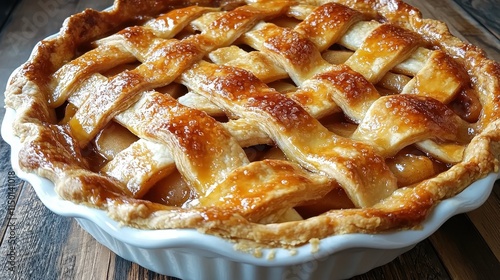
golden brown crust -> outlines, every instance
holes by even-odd
[[[500,64],[488,59],[481,50],[454,37],[442,22],[423,18],[418,10],[398,0],[359,1],[262,1],[247,5],[239,2],[227,3],[220,10],[218,1],[197,1],[201,5],[215,8],[190,7],[195,1],[117,0],[112,9],[102,12],[87,10],[68,19],[58,35],[39,44],[30,59],[13,76],[5,94],[6,104],[17,111],[14,130],[24,144],[19,156],[22,169],[49,178],[62,198],[106,210],[116,220],[138,228],[190,228],[236,240],[247,240],[268,246],[295,246],[332,235],[356,232],[379,232],[418,226],[437,202],[457,194],[473,182],[498,169],[500,130]],[[112,120],[142,139],[122,151],[110,151],[106,166],[97,173],[84,155],[93,140]],[[182,207],[167,206],[140,198],[177,168],[196,195]],[[387,162],[405,160],[402,152],[408,145],[432,156],[428,173],[435,175],[413,185],[401,187]],[[331,210],[305,220],[279,222],[279,215],[291,207],[330,196],[340,185],[356,208]],[[273,159],[252,162],[245,147],[271,143],[278,147],[289,160]],[[324,117],[331,117],[341,110],[351,124],[344,126],[333,123],[331,132]],[[190,91],[181,98],[160,92],[173,84],[181,84]],[[340,41],[343,49],[342,58],[327,58],[328,47]],[[461,114],[454,103],[461,98],[475,104]],[[384,81],[402,94],[381,96]],[[56,113],[67,100],[72,106],[62,121]],[[270,84],[277,81],[292,85],[281,93]],[[452,167],[436,174],[435,162]],[[211,114],[230,117],[230,122],[220,123]],[[249,53],[231,44],[245,44],[255,50]],[[282,19],[293,28],[283,28],[272,21]],[[434,73],[444,85],[435,85],[428,72]],[[197,98],[189,107],[181,104],[195,94]],[[126,160],[138,154],[146,155],[144,161]],[[82,55],[76,53],[89,44],[93,49]],[[147,163],[133,172],[123,169]],[[105,73],[124,66],[115,76]],[[175,28],[166,24],[170,20],[175,21]],[[340,126],[343,138],[335,133]],[[286,74],[292,81],[281,80]],[[336,32],[324,32],[326,27]],[[121,157],[128,165],[118,162]]]

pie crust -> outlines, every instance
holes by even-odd
[[[499,64],[487,58],[483,51],[451,35],[444,23],[422,17],[417,9],[398,0],[334,1],[192,1],[119,0],[107,11],[86,10],[67,19],[58,35],[38,43],[29,60],[14,73],[6,90],[6,105],[17,112],[13,128],[23,145],[19,157],[21,168],[53,181],[57,193],[64,199],[105,210],[114,219],[128,226],[147,229],[192,228],[236,241],[246,241],[265,246],[294,247],[332,235],[360,232],[374,233],[418,227],[437,203],[460,192],[475,181],[498,169],[500,97]]]

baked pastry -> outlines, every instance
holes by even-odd
[[[57,36],[40,42],[29,60],[13,75],[6,92],[6,104],[17,111],[14,130],[24,144],[19,155],[21,168],[52,180],[57,192],[64,199],[105,210],[111,217],[128,226],[151,229],[170,228],[192,228],[233,240],[271,246],[293,247],[332,235],[356,232],[374,233],[417,227],[436,203],[461,191],[473,182],[498,169],[499,147],[499,64],[488,59],[481,50],[452,36],[442,22],[422,18],[418,10],[400,1],[241,1],[183,1],[117,0],[109,11],[87,10],[68,19]]]

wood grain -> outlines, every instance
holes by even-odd
[[[0,261],[0,267],[15,268],[12,270],[7,270],[15,275],[22,275],[31,279],[39,277],[41,272],[44,279],[58,279],[59,271],[56,265],[57,259],[60,254],[62,246],[68,236],[68,229],[72,219],[55,215],[46,208],[36,196],[32,188],[26,182],[18,186],[21,190],[16,208],[13,215],[15,219],[15,226],[8,236],[15,235],[15,259],[12,264],[6,263],[7,259],[3,258]],[[6,242],[2,242],[0,249],[0,254],[5,257],[11,249]],[[50,236],[50,238],[40,238],[40,237]]]
[[[68,16],[81,11],[87,8],[92,8],[98,10],[104,9],[112,4],[113,0],[101,0],[103,1],[92,0],[86,1],[78,0],[6,0],[12,2],[19,2],[9,16],[9,22],[1,29],[0,36],[0,89],[5,89],[7,79],[15,68],[16,68],[27,60],[35,44],[39,41],[58,32],[63,22]],[[4,101],[1,97],[0,103],[2,109],[4,106]]]
[[[10,147],[4,142],[0,140],[0,183],[1,181],[0,190],[0,221],[1,219],[0,238],[1,242],[0,249],[0,254],[3,256],[0,259],[0,268],[2,268],[0,275],[15,275],[16,273],[15,267],[19,256],[19,252],[17,248],[19,241],[19,231],[21,231],[21,227],[16,210],[19,199],[24,183],[14,175],[13,171],[10,167]],[[4,109],[3,108],[0,112],[3,116]]]
[[[434,234],[429,238],[436,249],[441,259],[449,271],[450,276],[454,279],[500,279],[500,263],[493,254],[491,250],[466,215],[458,215],[449,220]]]
[[[105,279],[114,273],[110,269],[115,257],[113,253],[102,245],[98,243],[87,233],[79,226],[76,220],[72,220],[68,230],[68,238],[61,250],[60,257],[57,263],[59,264],[58,270],[60,271],[63,279],[74,279],[78,278],[87,279]]]
[[[10,150],[6,142],[0,141],[0,239],[0,279],[147,279],[170,280],[174,278],[157,274],[118,256],[96,241],[78,225],[74,219],[59,216],[49,211],[39,200],[30,185],[11,175]],[[365,274],[352,278],[353,280],[390,279],[500,279],[500,183],[496,183],[492,194],[482,207],[467,214],[458,215],[447,222],[431,237],[419,243],[411,250],[384,266],[372,270]],[[37,41],[58,31],[63,20],[69,15],[87,8],[104,9],[111,4],[112,0],[19,0],[19,3],[0,32],[0,88],[4,88],[8,77],[13,70],[27,59],[32,48]],[[408,0],[410,4],[420,8],[424,16],[440,19],[448,23],[451,31],[460,38],[482,47],[491,58],[500,61],[498,34],[499,6],[494,0],[479,1],[453,0],[426,1]],[[9,262],[9,253],[13,248],[15,252],[13,266]],[[9,200],[15,201],[15,208],[8,209]],[[15,0],[2,0],[1,7]],[[0,120],[6,111],[0,107]]]
[[[410,251],[400,256],[390,263],[384,266],[372,270],[365,274],[351,278],[351,280],[385,279],[389,280],[406,279],[441,279],[443,280],[450,279],[446,269],[442,264],[429,240],[424,240],[418,244]],[[410,269],[418,266],[419,269]]]
[[[6,22],[10,14],[14,8],[17,3],[17,0],[2,0],[4,1],[0,2],[0,28],[2,28]]]
[[[499,262],[500,260],[500,235],[498,227],[500,223],[500,182],[497,181],[491,195],[482,207],[468,213],[467,214],[471,221],[484,239],[488,246],[496,257]]]

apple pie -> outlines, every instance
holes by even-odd
[[[17,112],[13,128],[23,144],[18,158],[22,169],[50,179],[62,199],[104,210],[114,219],[127,226],[145,229],[192,228],[235,241],[246,241],[265,246],[293,247],[333,235],[351,233],[377,233],[418,227],[437,203],[458,193],[475,181],[498,169],[500,130],[500,65],[488,58],[482,50],[451,35],[444,23],[422,17],[417,9],[398,0],[336,1],[199,1],[118,0],[106,11],[86,10],[67,19],[58,34],[39,43],[28,61],[14,73],[6,90],[6,105]]]

